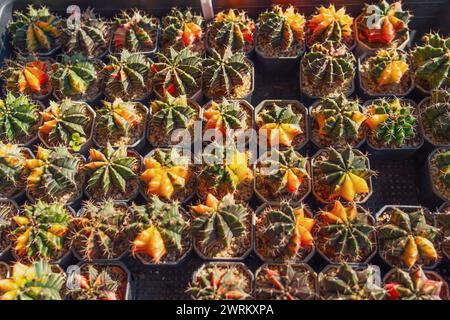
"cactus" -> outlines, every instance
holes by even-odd
[[[440,239],[439,229],[429,224],[428,223],[423,209],[421,208],[406,212],[399,208],[392,208],[384,216],[390,219],[384,221],[378,218],[377,235],[379,242],[379,247],[380,253],[387,261],[396,266],[411,268],[418,263],[429,265],[435,263],[439,256],[439,249],[436,245]]]
[[[280,144],[289,147],[293,144],[294,139],[303,132],[301,125],[303,115],[293,111],[292,107],[289,103],[286,107],[279,106],[275,103],[273,103],[270,108],[263,109],[257,116],[257,122],[259,126],[259,134],[267,138],[268,146],[276,146]]]
[[[7,248],[8,250],[11,240],[9,236],[11,227],[13,222],[11,218],[17,211],[18,213],[18,208],[15,207],[13,203],[6,200],[0,200],[0,255],[4,253]],[[2,275],[0,272],[0,280]]]
[[[107,51],[109,42],[109,24],[103,19],[95,14],[94,9],[88,8],[80,15],[79,26],[73,29],[71,28],[65,27],[61,36],[65,53],[71,55],[80,53],[89,58],[97,58],[103,55]]]
[[[0,300],[62,300],[62,292],[65,281],[65,274],[61,271],[56,271],[51,264],[43,260],[38,260],[29,265],[25,265],[17,261],[13,266],[11,278],[0,280]]]
[[[317,243],[318,248],[333,262],[362,262],[366,260],[374,250],[376,246],[375,239],[375,228],[371,219],[370,213],[360,208],[354,203],[345,206],[339,201],[335,201],[333,207],[320,211],[318,216]]]
[[[436,217],[437,224],[441,229],[443,237],[443,242],[442,240],[441,247],[443,252],[446,256],[447,258],[450,257],[450,203],[445,203],[439,210],[439,212],[437,212]],[[1,226],[1,221],[0,224]],[[1,240],[1,235],[0,238]]]
[[[199,54],[203,54],[205,49],[203,44],[204,32],[202,27],[204,20],[202,16],[194,12],[189,8],[182,10],[176,8],[172,8],[168,15],[162,18],[162,22],[161,39],[163,50],[167,50],[169,48],[173,48],[177,50],[180,50],[184,48],[188,48]]]
[[[157,149],[151,156],[144,159],[145,168],[140,177],[144,184],[146,196],[156,195],[169,200],[183,192],[189,185],[191,178],[191,170],[189,164],[190,160],[188,157],[182,156],[174,147],[168,151]]]
[[[182,209],[177,201],[168,203],[162,201],[155,195],[153,195],[149,204],[135,207],[135,217],[136,221],[134,224],[139,232],[133,241],[132,250],[132,254],[140,254],[151,259],[152,263],[158,264],[168,260],[175,260],[181,256],[186,251],[190,241],[189,236],[190,226],[189,222],[183,215]]]
[[[6,141],[10,143],[15,143],[26,142],[36,131],[39,119],[39,107],[26,96],[21,94],[15,97],[12,93],[8,92],[5,99],[0,99],[0,141]]]
[[[306,18],[292,6],[290,5],[285,8],[281,6],[277,5],[270,9],[260,14],[258,20],[258,33],[257,37],[258,45],[267,56],[296,56],[301,52],[304,42],[304,29],[306,22]]]
[[[301,62],[302,87],[305,92],[311,96],[326,96],[333,93],[345,93],[349,91],[355,74],[356,59],[353,55],[345,46],[341,45],[336,46],[332,42],[328,41],[321,44],[317,43],[312,46],[310,52],[306,53]]]
[[[14,48],[26,54],[43,53],[47,53],[57,48],[60,44],[60,40],[62,21],[59,17],[51,13],[47,7],[43,6],[37,9],[30,5],[26,14],[20,11],[15,11],[13,14],[13,18],[9,25],[9,30],[12,37],[12,44]]]
[[[450,86],[450,42],[449,37],[442,37],[436,33],[429,33],[422,38],[423,42],[423,45],[414,47],[411,52],[415,70],[415,82],[426,90],[431,90]]]
[[[201,89],[202,63],[202,59],[198,54],[193,52],[188,48],[178,51],[170,47],[167,54],[160,53],[156,53],[157,61],[151,65],[151,69],[153,85],[155,91],[159,96],[164,97],[167,93],[173,96],[187,95],[190,96],[194,94]]]
[[[203,114],[204,120],[206,123],[206,129],[214,129],[219,130],[222,134],[226,134],[228,130],[233,130],[246,129],[247,125],[248,118],[248,114],[243,109],[240,102],[236,100],[230,101],[223,97],[219,102],[212,100],[209,107],[204,110]]]
[[[70,97],[77,100],[86,99],[92,99],[101,92],[101,64],[80,54],[71,56],[63,55],[61,63],[54,63],[52,66],[51,81],[56,94],[63,97]]]
[[[159,21],[155,18],[144,13],[136,9],[132,10],[126,11],[121,11],[120,15],[115,18],[113,23],[115,28],[112,41],[112,49],[116,52],[121,52],[123,49],[131,52],[147,52],[151,51],[156,47],[158,30],[159,26]]]
[[[448,151],[443,151],[439,153],[436,155],[436,159],[437,169],[439,170],[439,174],[438,175],[440,179],[443,183],[445,187],[446,188],[450,190],[450,150],[446,150]]]
[[[75,151],[79,151],[81,147],[89,137],[89,132],[88,128],[93,119],[85,104],[73,101],[69,98],[67,98],[58,103],[50,100],[50,106],[42,113],[43,123],[39,128],[39,132],[41,136],[48,144],[53,146],[63,144],[69,147]]]
[[[20,259],[33,260],[37,258],[45,258],[54,260],[58,260],[67,250],[67,238],[71,216],[70,212],[62,203],[49,203],[39,200],[34,204],[26,204],[22,214],[11,217],[14,222],[11,232],[13,247],[15,253]]]
[[[151,90],[150,65],[150,61],[143,55],[139,53],[131,53],[127,50],[123,50],[118,57],[111,55],[108,56],[109,62],[103,69],[103,74],[105,81],[105,94],[109,97],[113,98],[134,99],[141,99],[148,95]]]
[[[63,147],[56,147],[52,150],[39,147],[36,154],[36,159],[28,159],[25,163],[25,168],[31,171],[27,178],[27,190],[34,196],[41,195],[46,199],[53,201],[64,197],[80,189],[80,177],[78,175],[82,161],[80,157],[70,153],[68,149]]]
[[[402,9],[401,1],[395,2],[389,4],[386,0],[382,0],[377,4],[366,5],[362,13],[357,19],[357,30],[360,40],[370,46],[376,48],[396,48],[403,44],[408,38],[409,31],[408,24],[412,16],[409,12]]]
[[[366,124],[371,131],[371,135],[376,141],[385,146],[402,147],[411,143],[411,141],[416,136],[417,132],[418,121],[413,106],[409,105],[408,102],[396,98],[392,100],[383,99],[376,100],[366,111],[367,117]]]
[[[332,41],[338,43],[344,43],[350,48],[353,42],[352,31],[353,18],[347,14],[344,6],[337,10],[331,3],[328,7],[320,6],[309,21],[308,28],[308,45],[312,46],[315,43],[321,43],[327,41]]]
[[[232,53],[229,46],[222,55],[212,49],[212,55],[203,61],[203,71],[202,82],[203,88],[207,95],[212,98],[224,97],[227,98],[242,98],[252,90],[252,81],[253,73],[252,66],[246,60],[245,56],[240,53]]]
[[[295,208],[286,202],[282,202],[279,207],[268,207],[256,221],[256,250],[266,258],[271,259],[291,260],[302,259],[313,249],[314,243],[313,237],[311,231],[315,224],[315,220],[311,218],[305,213],[306,209],[302,206]]]
[[[247,52],[253,49],[255,25],[253,20],[247,16],[245,11],[234,9],[227,9],[229,10],[219,12],[209,27],[209,34],[208,43],[211,48],[220,52],[223,52],[230,48],[232,52],[242,51]]]
[[[441,300],[440,294],[443,292],[444,282],[440,279],[431,278],[420,266],[414,271],[406,271],[396,268],[385,283],[384,288],[385,289],[389,300]]]
[[[377,51],[376,55],[368,59],[369,67],[370,70],[369,73],[370,78],[376,86],[382,90],[387,86],[397,85],[404,81],[404,77],[409,70],[409,66],[407,62],[406,54],[400,52],[394,49],[392,50],[381,50]]]
[[[2,182],[0,185],[0,197],[12,197],[16,192],[21,190],[24,186],[24,182],[27,171],[25,165],[27,158],[23,148],[13,144],[5,144],[0,141],[0,181]]]
[[[127,250],[129,246],[130,237],[133,231],[131,223],[131,215],[126,205],[122,206],[109,199],[103,201],[95,203],[87,201],[83,205],[81,214],[73,219],[73,226],[70,238],[70,245],[80,257],[81,259],[89,261],[96,259],[112,259],[117,258]]]
[[[319,276],[319,285],[322,298],[329,300],[383,300],[386,295],[386,291],[377,284],[375,277],[376,272],[373,266],[369,266],[362,270],[355,270],[350,264],[344,263],[324,273]]]
[[[429,105],[428,104],[423,112],[424,119],[432,131],[433,135],[444,138],[450,142],[450,92],[446,90],[433,90],[431,94],[431,101]]]
[[[84,169],[87,171],[88,177],[86,190],[90,192],[91,197],[96,198],[99,194],[101,197],[114,196],[118,191],[120,196],[124,197],[133,191],[132,182],[137,180],[137,174],[139,170],[139,163],[135,156],[129,155],[126,146],[120,146],[115,150],[108,141],[105,148],[101,151],[90,148],[90,157],[89,162],[84,165]]]
[[[344,150],[338,151],[331,147],[327,149],[327,153],[324,157],[317,159],[315,165],[318,171],[316,178],[316,183],[321,184],[325,184],[328,190],[322,194],[323,200],[328,201],[332,199],[343,199],[349,202],[355,201],[359,197],[370,192],[368,181],[375,172],[369,169],[367,164],[368,160],[366,156],[357,154],[349,145]]]
[[[236,203],[233,195],[229,194],[224,197],[219,201],[214,195],[208,193],[205,204],[200,204],[191,207],[191,211],[194,218],[192,225],[192,231],[201,252],[207,256],[215,256],[219,251],[229,249],[232,245],[235,239],[247,236],[251,225],[248,221],[249,211],[243,204]],[[239,249],[233,248],[237,251]],[[233,252],[237,255],[239,253]]]
[[[197,273],[193,283],[189,286],[188,291],[191,294],[191,298],[195,300],[244,300],[250,298],[250,280],[243,270],[237,266],[231,265],[223,266],[222,265],[204,265]]]

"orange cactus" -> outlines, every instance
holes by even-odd
[[[27,63],[22,71],[19,75],[18,82],[19,92],[22,93],[26,92],[27,89],[31,89],[32,92],[37,93],[41,93],[42,87],[49,82],[49,76],[47,72],[47,64],[41,61],[37,60],[32,62]]]
[[[182,39],[185,46],[188,46],[202,38],[202,27],[193,22],[189,22],[185,24],[181,35],[181,39]]]
[[[41,134],[48,135],[57,124],[60,120],[61,114],[61,109],[59,104],[51,102],[50,107],[44,112],[42,112],[43,125],[39,127],[39,132],[41,132]]]
[[[321,6],[318,10],[317,14],[314,15],[309,22],[310,38],[310,43],[317,42],[322,42],[328,40],[340,41],[343,39],[350,39],[352,35],[352,28],[353,18],[347,14],[345,8],[343,7],[338,10],[331,4],[328,8]],[[340,32],[336,31],[340,29]]]
[[[158,229],[152,224],[150,227],[142,231],[133,242],[133,246],[132,250],[133,254],[143,253],[152,258],[153,263],[159,263],[162,257],[166,255],[167,251],[164,241]]]
[[[282,145],[287,146],[291,146],[294,138],[303,132],[299,125],[295,124],[283,123],[279,124],[275,123],[269,123],[263,125],[260,130],[264,132],[263,130],[266,130],[268,139],[269,146],[274,146],[277,142]]]
[[[208,194],[206,200],[205,205],[201,204],[195,205],[197,206],[192,206],[192,210],[196,213],[200,215],[206,214],[211,212],[217,209],[220,203],[220,201],[213,195],[209,193]]]
[[[294,210],[295,220],[295,228],[293,232],[292,236],[288,245],[288,249],[293,256],[297,254],[297,253],[301,248],[308,247],[312,246],[314,242],[314,239],[311,232],[315,224],[315,220],[311,218],[306,217],[305,213],[303,208],[298,208]]]

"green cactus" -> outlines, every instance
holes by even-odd
[[[449,37],[445,38],[436,33],[430,33],[423,37],[423,46],[416,46],[411,52],[415,68],[415,79],[416,83],[420,84],[424,89],[429,90],[450,86],[450,42]]]
[[[13,222],[11,218],[18,210],[14,206],[10,201],[0,200],[0,254],[4,252],[8,248],[10,244],[10,231]],[[0,276],[1,279],[1,273]]]
[[[219,102],[211,101],[210,106],[205,109],[203,113],[204,120],[206,123],[206,129],[218,129],[222,130],[235,129],[245,129],[247,124],[247,118],[248,116],[241,106],[240,102],[236,100],[232,101],[227,100],[226,98],[222,98]]]
[[[301,120],[302,116],[301,114],[296,114],[292,109],[292,105],[289,105],[286,107],[279,106],[275,103],[273,103],[272,108],[267,108],[258,114],[258,120],[261,124],[265,124],[274,123],[279,125],[284,124],[299,124]]]
[[[30,5],[29,4],[27,14],[16,10],[13,14],[13,18],[9,25],[9,30],[12,36],[12,44],[15,49],[17,49],[26,54],[33,53],[46,53],[58,47],[60,43],[60,37],[61,33],[62,21],[59,17],[51,13],[47,7],[43,6],[37,9]]]
[[[178,51],[170,47],[167,54],[160,53],[156,53],[157,62],[151,65],[152,78],[154,90],[162,97],[167,93],[173,96],[187,95],[189,96],[195,94],[201,87],[202,65],[201,66],[202,59],[198,54],[193,52],[188,48]]]
[[[423,112],[424,117],[432,131],[434,135],[450,140],[450,92],[446,90],[433,90],[431,94],[431,103],[427,106]]]
[[[27,158],[24,154],[24,149],[17,145],[9,144],[5,144],[0,141],[0,181],[3,181],[0,185],[0,197],[8,197],[12,196],[24,186],[24,177],[27,173],[27,170],[25,166]],[[29,157],[31,158],[31,154]]]
[[[399,84],[402,80],[403,75],[409,70],[408,60],[406,54],[396,50],[379,50],[376,55],[369,59],[369,75],[372,81],[380,87],[386,85]]]
[[[436,156],[437,167],[439,171],[439,177],[444,184],[446,188],[450,189],[450,150],[446,150],[448,151],[441,152],[438,154]]]

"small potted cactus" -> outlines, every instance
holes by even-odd
[[[255,276],[255,299],[260,300],[314,300],[317,296],[316,289],[317,291],[317,275],[311,267],[305,264],[268,264],[266,263],[257,270]]]
[[[355,44],[353,37],[352,31],[353,18],[346,13],[345,7],[342,7],[337,10],[333,4],[331,4],[327,7],[322,6],[316,9],[316,11],[312,16],[309,21],[306,32],[307,43],[310,48],[316,43],[322,43],[326,41],[331,41],[344,44],[348,48],[352,50]]]
[[[54,95],[58,101],[67,97],[78,101],[94,102],[102,94],[103,80],[103,72],[102,74],[103,64],[100,60],[96,60],[92,58],[88,58],[81,54],[76,54],[72,56],[64,55],[61,58],[61,62],[57,62],[52,65],[51,78],[52,86],[54,90]]]
[[[198,177],[197,195],[204,200],[207,194],[211,194],[220,199],[229,193],[233,194],[237,201],[247,201],[252,197],[254,186],[254,180],[253,167],[249,162],[249,151],[241,151],[233,145],[220,145],[216,143],[212,144],[215,154],[213,155],[205,151],[203,155],[203,162],[199,170]]]
[[[249,254],[252,248],[252,231],[253,213],[251,209],[244,204],[236,202],[232,194],[227,194],[220,200],[211,194],[207,194],[205,204],[192,205],[190,211],[193,218],[192,225],[193,242],[197,253],[204,259],[215,259],[242,260]]]
[[[103,74],[105,86],[104,92],[107,97],[111,99],[117,98],[121,98],[125,100],[144,100],[151,94],[152,88],[150,72],[150,60],[142,54],[138,53],[132,53],[127,50],[123,50],[118,56],[110,55],[108,57],[109,62],[103,67]]]
[[[98,263],[94,264],[88,263],[81,263],[79,272],[74,272],[68,275],[68,283],[71,287],[67,289],[65,296],[66,299],[71,300],[130,300],[131,298],[130,279],[131,277],[129,272],[121,262],[112,263]]]
[[[158,98],[162,99],[167,93],[175,97],[184,95],[200,102],[201,97],[202,58],[197,53],[191,52],[189,47],[177,52],[174,48],[169,48],[166,54],[160,53],[156,53],[156,62],[152,63],[150,67],[153,85],[153,90]]]
[[[10,233],[12,252],[17,261],[28,262],[38,259],[47,259],[55,263],[60,262],[69,250],[68,242],[70,224],[74,214],[71,208],[56,202],[49,203],[39,200],[34,204],[25,204],[22,211],[18,214],[11,217],[13,222]]]
[[[61,39],[63,46],[63,51],[68,55],[82,54],[90,59],[95,58],[102,58],[106,55],[110,41],[110,27],[109,23],[97,15],[92,8],[88,8],[80,15],[79,26],[75,27],[67,27],[62,30]]]
[[[258,143],[263,146],[265,139],[267,147],[272,147],[287,148],[292,147],[298,151],[305,146],[308,141],[309,132],[308,111],[303,104],[296,100],[264,100],[257,106],[255,111],[256,117],[255,121],[258,134]]]
[[[319,148],[324,148],[332,146],[336,148],[343,148],[347,145],[357,148],[361,146],[365,141],[365,130],[363,124],[366,118],[362,111],[359,101],[354,99],[348,99],[342,94],[322,98],[313,104],[310,109],[312,121],[311,126],[311,141]]]
[[[92,143],[93,127],[95,120],[96,114],[88,104],[82,102],[74,101],[69,98],[66,98],[60,102],[50,101],[50,106],[42,112],[43,124],[39,127],[38,136],[42,143],[48,148],[59,146],[65,146],[76,152],[84,153]]]
[[[255,192],[262,201],[276,204],[284,201],[288,201],[294,203],[298,203],[304,200],[311,190],[310,166],[308,160],[292,148],[284,150],[273,149],[264,154],[258,161],[255,168]]]
[[[411,50],[411,54],[414,70],[414,76],[415,86],[421,90],[424,94],[430,94],[430,90],[448,87],[450,86],[450,52],[449,37],[442,37],[437,33],[428,33],[422,39],[423,43],[422,45],[418,45]]]
[[[393,269],[387,273],[383,280],[385,289],[387,294],[386,298],[390,300],[447,300],[449,291],[448,286],[444,279],[434,271],[425,271],[420,266],[413,270],[407,271],[397,268]]]
[[[374,265],[352,265],[345,263],[343,264],[327,266],[318,276],[319,296],[325,300],[383,300],[386,295],[386,291],[382,288],[380,271],[379,267]]]
[[[9,266],[6,262],[0,261],[0,281],[4,279],[8,278],[10,270]]]
[[[131,10],[124,10],[117,16],[113,19],[112,26],[113,31],[112,32],[110,48],[110,53],[119,53],[125,50],[132,52],[138,52],[148,54],[155,52],[157,50],[157,46],[159,30],[159,20],[155,17],[148,15],[148,14],[137,9]]]
[[[450,90],[442,90],[436,89],[431,91],[431,96],[426,98],[419,104],[418,109],[419,117],[422,131],[424,138],[429,143],[435,147],[450,146]]]
[[[0,181],[2,182],[0,185],[0,198],[17,199],[23,195],[25,191],[26,182],[29,171],[26,166],[26,161],[33,158],[32,152],[27,148],[12,144],[5,144],[0,141]]]
[[[85,178],[82,169],[84,162],[84,158],[78,154],[72,154],[66,147],[56,147],[52,149],[46,149],[39,146],[36,154],[36,158],[26,160],[25,166],[30,172],[27,178],[27,195],[33,203],[37,199],[48,202],[57,202],[71,204],[76,203],[82,197],[82,190]]]
[[[434,198],[438,198],[441,202],[446,201],[450,201],[450,148],[438,148],[433,151],[429,156],[427,162],[427,168],[426,170],[428,174],[429,184],[432,188],[426,188],[424,192],[430,191],[434,194]]]
[[[300,63],[300,91],[309,98],[313,99],[326,96],[332,94],[342,93],[348,96],[354,92],[354,79],[356,67],[356,60],[354,56],[344,45],[330,41],[313,44],[309,52],[305,54]]]
[[[12,217],[19,214],[19,208],[16,202],[12,200],[0,199],[0,258],[9,250],[11,243],[10,233],[13,222]]]
[[[190,7],[183,10],[173,7],[168,14],[161,19],[161,34],[160,45],[163,52],[167,52],[171,48],[178,50],[186,48],[201,55],[205,54],[205,38],[204,21],[203,17],[195,12]]]
[[[378,244],[378,250],[381,257],[384,260],[392,267],[399,267],[409,269],[417,265],[421,265],[426,268],[431,268],[437,265],[442,256],[440,247],[441,237],[440,230],[435,225],[434,217],[424,207],[406,206],[385,206],[376,214],[376,221]]]
[[[53,90],[50,78],[51,60],[38,58],[34,56],[31,56],[26,58],[20,57],[16,60],[5,60],[5,64],[0,73],[5,83],[4,89],[15,94],[24,94],[36,100],[46,100]]]
[[[142,163],[140,155],[133,150],[129,149],[125,146],[120,146],[115,149],[108,142],[107,146],[100,150],[90,148],[90,156],[83,167],[86,172],[86,181],[85,193],[91,199],[97,200],[105,198],[110,198],[114,200],[120,200],[129,201],[133,199],[138,195],[139,189],[139,176]]]
[[[230,9],[219,12],[216,16],[213,21],[209,23],[207,41],[210,51],[215,50],[223,54],[229,47],[233,53],[239,51],[245,54],[250,54],[254,47],[255,25],[253,19],[249,18],[246,12],[238,9]]]
[[[329,205],[322,209],[316,217],[315,239],[318,252],[330,263],[340,263],[344,262],[355,263],[364,263],[370,260],[376,252],[376,234],[375,221],[370,212],[354,203],[344,205],[339,201],[335,201],[333,205]]]
[[[97,115],[95,121],[93,141],[97,147],[104,147],[109,143],[114,147],[125,145],[131,148],[138,150],[145,144],[145,136],[147,120],[149,111],[146,106],[139,102],[125,101],[120,98],[115,98],[113,101],[102,101],[103,106],[95,111]]]
[[[367,96],[372,97],[387,96],[391,95],[400,96],[406,96],[413,90],[413,79],[412,68],[410,65],[409,58],[405,52],[397,49],[390,49],[386,50],[382,49],[371,55],[365,55],[359,58],[359,74],[360,88]]]
[[[188,217],[181,205],[177,201],[169,202],[163,202],[158,196],[154,195],[149,199],[149,203],[143,206],[134,206],[134,210],[132,227],[136,230],[136,235],[132,243],[132,247],[131,251],[133,255],[137,256],[139,260],[145,264],[152,264],[175,265],[181,262],[186,256],[192,247],[191,232],[191,225]]]
[[[252,273],[247,268],[244,264],[240,263],[222,262],[211,262],[204,264],[194,273],[192,281],[187,290],[193,300],[246,300],[251,299],[253,291],[253,282],[254,278]]]
[[[37,137],[38,128],[41,122],[40,105],[32,101],[26,96],[22,94],[14,95],[12,93],[8,92],[5,99],[0,99],[0,141],[4,143],[10,143],[28,146],[32,144],[36,141]]]
[[[295,207],[286,202],[276,205],[263,205],[256,211],[255,232],[255,251],[262,260],[268,262],[307,262],[312,256],[315,250],[312,232],[315,222],[309,209],[302,204]]]
[[[193,100],[187,99],[185,95],[174,97],[168,93],[164,96],[166,97],[151,102],[151,115],[149,123],[149,127],[147,133],[147,138],[151,145],[158,147],[167,147],[171,145],[175,145],[185,141],[187,135],[189,135],[192,143],[194,138],[194,130],[195,122],[199,119],[200,113],[200,106]]]
[[[373,52],[379,49],[404,49],[408,44],[410,37],[410,31],[408,25],[412,17],[409,12],[403,10],[401,1],[394,2],[390,4],[387,0],[382,0],[375,4],[366,4],[362,12],[354,21],[355,38],[357,43],[357,50],[360,52]]]
[[[346,148],[337,150],[331,147],[327,149],[320,149],[314,156],[311,161],[311,165],[313,169],[313,194],[321,203],[330,203],[336,200],[341,200],[348,202],[364,203],[370,196],[372,192],[372,176],[376,174],[370,167],[368,157],[358,150],[347,146]]]
[[[61,35],[63,22],[60,17],[50,12],[46,6],[42,6],[36,9],[33,5],[29,5],[26,13],[19,11],[14,11],[12,19],[8,27],[11,37],[11,43],[13,48],[20,54],[38,54],[44,56],[50,55],[60,48],[61,44]]]
[[[70,246],[77,259],[84,261],[91,261],[118,260],[125,255],[129,248],[129,244],[135,233],[132,224],[132,211],[128,205],[124,202],[119,202],[108,199],[98,202],[86,201],[78,212],[76,217],[72,221],[72,232],[70,236]]]
[[[447,258],[449,261],[450,259],[450,202],[445,202],[447,203],[442,204],[438,211],[436,215],[437,226],[441,229],[443,237],[444,238],[441,244],[441,246],[443,253]]]
[[[213,49],[210,57],[205,58],[203,61],[202,89],[207,98],[214,99],[223,97],[233,99],[244,99],[250,102],[254,87],[254,67],[251,61],[245,57],[242,53],[232,53],[231,48],[229,46],[222,55]]]
[[[64,297],[66,278],[65,274],[56,266],[44,260],[38,260],[26,265],[19,262],[17,262],[13,265],[11,274],[8,278],[0,280],[0,300],[62,300]]]
[[[169,201],[177,200],[181,202],[186,202],[195,194],[195,179],[194,168],[190,158],[181,154],[181,152],[175,148],[170,149],[156,149],[150,152],[144,159],[144,167],[140,176],[141,182],[141,194],[147,199],[154,195],[158,196],[162,199]]]
[[[393,99],[379,98],[381,99],[367,101],[363,107],[366,118],[365,123],[368,127],[367,138],[368,149],[371,155],[381,158],[390,157],[406,158],[412,156],[423,144],[423,139],[418,120],[417,105],[412,101],[407,99],[391,98]]]

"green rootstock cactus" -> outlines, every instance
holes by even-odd
[[[424,120],[428,122],[428,124],[432,131],[434,135],[450,140],[450,92],[446,90],[433,90],[431,94],[431,103],[427,106],[423,112]]]
[[[446,188],[450,189],[450,150],[447,151],[439,153],[436,157],[437,167],[439,171],[439,177],[444,184]]]

